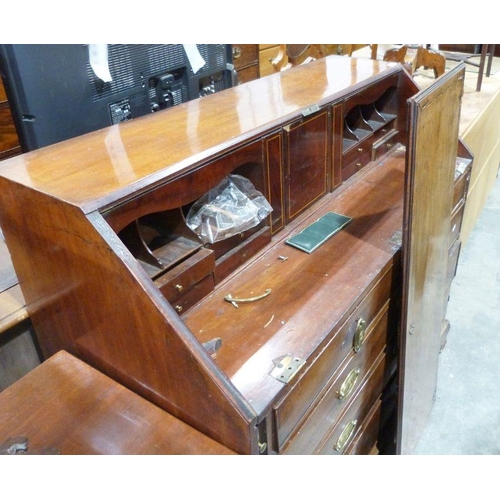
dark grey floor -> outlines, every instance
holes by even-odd
[[[455,278],[452,287],[447,316],[451,324],[447,343],[440,356],[440,361],[436,399],[427,427],[415,451],[415,455],[500,455],[500,181],[498,177],[493,188],[466,244],[462,249]]]

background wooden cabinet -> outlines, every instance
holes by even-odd
[[[15,126],[13,120],[3,83],[0,78],[0,160],[7,157],[12,156],[21,152],[20,146]]]

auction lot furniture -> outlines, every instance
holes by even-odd
[[[36,333],[46,357],[65,350],[234,452],[247,454],[372,453],[411,453],[432,406],[450,275],[449,248],[453,240],[451,218],[457,191],[456,170],[470,168],[471,156],[457,137],[464,72],[463,63],[421,92],[401,64],[331,56],[159,112],[6,160],[1,171],[0,221]],[[229,210],[213,198],[203,204],[205,228],[228,237],[205,239],[190,226],[192,212],[209,192],[234,176],[246,179],[273,209],[251,227],[239,226],[237,209]]]

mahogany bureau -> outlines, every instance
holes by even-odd
[[[463,85],[463,64],[422,92],[400,64],[332,56],[156,113],[6,160],[0,173],[0,221],[44,356],[65,350],[226,447],[240,454],[288,454],[411,453],[432,406],[444,315],[442,299],[446,296],[452,206],[457,155],[468,153],[458,140],[458,123]],[[192,207],[225,179],[233,174],[246,178],[266,199],[273,211],[253,226],[216,241],[202,240],[188,225]],[[303,237],[314,250],[302,251],[287,241]],[[334,234],[330,221],[345,216],[351,221]]]

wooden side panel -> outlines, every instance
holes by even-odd
[[[237,452],[247,453],[256,452],[257,440],[255,434],[254,413],[181,321],[177,314],[101,216],[97,213],[85,217],[81,210],[0,178],[0,187],[5,203],[0,222],[5,235],[36,332],[47,357],[62,349],[79,357],[134,391]]]
[[[464,68],[462,64],[409,101],[409,139],[407,151],[407,189],[406,193],[403,244],[404,287],[403,291],[402,348],[400,378],[400,398],[401,406],[399,436],[399,452],[405,454],[412,453],[432,408],[435,395],[440,345],[440,335],[443,317],[442,298],[445,294],[454,176],[457,151],[460,102],[463,91]]]

